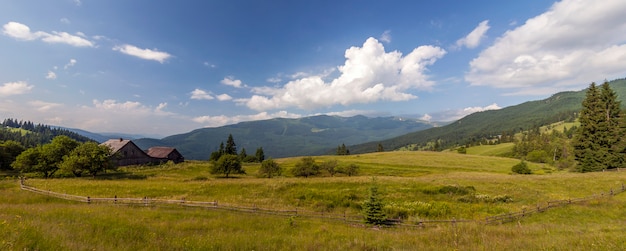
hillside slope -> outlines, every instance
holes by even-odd
[[[586,89],[578,92],[563,92],[555,94],[545,100],[531,101],[498,110],[485,111],[471,114],[455,122],[448,125],[411,133],[386,140],[355,145],[350,147],[352,153],[364,153],[376,151],[378,143],[382,144],[385,149],[390,150],[413,144],[424,145],[438,139],[444,148],[467,143],[485,138],[490,138],[505,132],[512,133],[527,130],[531,128],[561,121],[575,119],[585,96]],[[612,88],[617,94],[622,105],[626,104],[626,79],[618,79],[610,82]]]
[[[162,145],[175,147],[188,159],[194,159],[203,160],[208,158],[211,152],[217,150],[221,142],[225,142],[229,134],[232,134],[239,151],[245,147],[247,154],[254,154],[257,148],[262,147],[266,156],[274,158],[307,155],[317,155],[331,153],[333,149],[342,144],[349,145],[372,141],[382,140],[412,132],[427,129],[433,125],[423,122],[390,117],[380,118],[369,118],[364,116],[344,117],[321,115],[297,119],[285,119],[281,118],[259,121],[244,122],[237,124],[214,128],[208,128],[198,129],[188,133],[170,136],[160,140],[150,139],[141,139],[133,141],[142,149],[146,149],[151,146]]]

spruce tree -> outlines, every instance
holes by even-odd
[[[607,81],[599,89],[593,82],[588,89],[582,104],[582,108],[579,118],[580,126],[574,138],[573,142],[575,158],[578,162],[577,172],[585,172],[598,171],[605,169],[618,167],[622,162],[621,154],[623,147],[620,149],[621,144],[620,139],[623,133],[620,123],[620,104],[617,100],[617,95],[611,89]]]
[[[227,154],[233,155],[237,155],[237,150],[236,145],[233,138],[232,134],[229,134],[229,136],[227,140],[225,150],[224,148],[224,153]]]
[[[365,223],[375,225],[383,225],[386,220],[386,216],[384,212],[384,204],[380,198],[379,199],[378,188],[376,184],[373,184],[370,188],[369,198],[363,204],[363,212],[365,219]]]

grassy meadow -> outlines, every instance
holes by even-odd
[[[626,172],[572,173],[530,163],[534,175],[512,175],[510,169],[520,160],[467,154],[404,151],[342,156],[321,156],[313,158],[319,163],[336,159],[339,165],[357,164],[361,169],[357,176],[294,178],[288,172],[300,158],[288,158],[275,160],[285,169],[283,176],[270,179],[256,177],[259,164],[245,164],[246,174],[227,179],[209,174],[209,163],[192,161],[176,165],[125,168],[93,178],[27,179],[27,184],[37,188],[81,196],[180,199],[199,201],[217,201],[221,204],[279,210],[296,210],[342,215],[360,216],[361,204],[368,196],[368,188],[375,184],[378,188],[388,216],[401,219],[408,224],[424,220],[471,220],[469,222],[430,224],[423,227],[400,226],[377,228],[358,223],[301,216],[281,216],[176,206],[134,206],[110,204],[89,204],[62,200],[20,190],[17,180],[8,178],[0,182],[0,250],[330,250],[626,250],[626,192],[552,209],[523,218],[516,222],[494,225],[483,224],[485,217],[529,209],[556,200],[585,197],[619,188],[626,182]]]

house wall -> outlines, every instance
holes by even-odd
[[[133,144],[127,144],[120,149],[114,157],[116,162],[118,166],[137,165],[153,163],[154,159],[149,156],[144,152]]]

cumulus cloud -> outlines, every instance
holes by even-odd
[[[211,95],[211,93],[200,89],[196,89],[191,92],[191,99],[202,100],[211,100],[215,98]]]
[[[488,20],[487,20],[480,22],[477,27],[466,36],[465,37],[460,39],[456,42],[456,46],[459,47],[476,48],[481,42],[485,36],[485,34],[490,28],[489,23],[488,25]]]
[[[223,115],[213,116],[201,116],[191,119],[195,122],[202,124],[206,127],[217,127],[246,121],[265,120],[275,118],[299,118],[303,116],[291,113],[284,111],[278,111],[280,112],[273,113],[261,112],[257,114],[249,115],[245,115],[227,116]]]
[[[219,82],[225,85],[231,86],[237,88],[241,88],[245,87],[241,80],[235,79],[231,76],[227,77],[226,77],[222,80]]]
[[[20,81],[16,82],[11,82],[5,83],[1,86],[0,87],[0,96],[7,96],[24,94],[29,92],[33,87],[33,86],[24,81]]]
[[[57,77],[56,73],[52,71],[48,71],[47,76],[46,74],[46,79],[48,79],[53,80],[57,78]]]
[[[491,46],[480,53],[478,57],[470,61],[470,70],[465,76],[465,80],[476,86],[490,86],[498,88],[514,88],[521,92],[531,89],[543,88],[543,90],[564,89],[576,89],[586,86],[591,82],[620,77],[626,72],[623,66],[626,59],[626,0],[608,0],[598,4],[592,1],[564,0],[552,5],[548,11],[527,21],[522,25],[506,32]]]
[[[336,105],[348,105],[358,103],[370,103],[384,100],[389,101],[404,101],[417,98],[416,96],[408,92],[409,89],[429,90],[434,84],[425,73],[428,66],[432,64],[446,53],[442,48],[430,46],[421,46],[404,56],[399,51],[385,52],[384,47],[376,38],[368,38],[362,47],[352,47],[346,50],[345,55],[346,60],[344,65],[336,67],[340,73],[338,77],[327,82],[325,74],[306,76],[290,81],[281,87],[264,87],[251,89],[255,94],[250,99],[239,100],[253,110],[271,110],[292,107],[303,109],[311,109]]]
[[[40,39],[45,42],[50,43],[61,43],[66,44],[77,47],[94,47],[95,45],[93,42],[88,40],[81,36],[83,34],[76,36],[77,35],[72,35],[66,32],[61,32],[53,31],[49,33],[41,31],[32,32],[28,26],[17,22],[9,22],[3,26],[3,34],[15,38],[15,39],[28,41],[33,40]]]
[[[172,56],[168,53],[159,51],[155,49],[154,50],[148,49],[142,49],[132,45],[126,44],[125,45],[119,46],[114,47],[113,50],[118,51],[125,54],[147,60],[152,60],[157,61],[163,63]]]
[[[226,94],[222,94],[215,97],[220,101],[228,101],[233,99],[230,95]]]

